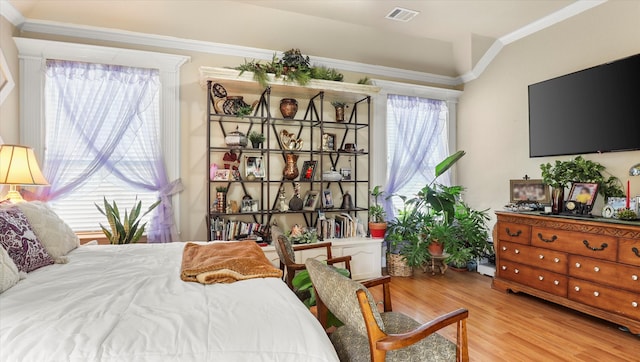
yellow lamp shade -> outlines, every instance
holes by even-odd
[[[0,184],[7,184],[12,186],[7,198],[14,202],[21,201],[22,198],[16,190],[16,185],[49,185],[47,181],[43,175],[37,162],[35,156],[33,149],[25,146],[4,144],[0,146]]]

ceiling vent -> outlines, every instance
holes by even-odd
[[[395,7],[389,14],[384,17],[391,20],[392,20],[404,22],[407,22],[414,18],[419,12],[412,10],[407,9],[398,7]]]

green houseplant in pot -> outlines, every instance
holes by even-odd
[[[161,200],[159,200],[153,204],[146,210],[144,214],[140,215],[142,204],[142,200],[135,203],[130,213],[125,209],[124,217],[122,219],[115,199],[111,205],[104,196],[104,210],[97,203],[95,205],[100,213],[107,217],[108,222],[110,229],[100,224],[101,229],[111,244],[123,244],[136,243],[144,233],[147,222],[140,225],[141,218],[149,213],[158,206]]]
[[[263,143],[266,139],[264,134],[259,132],[253,131],[251,131],[248,137],[254,149],[260,148]]]
[[[379,198],[385,193],[378,184],[370,192],[372,203],[369,208],[369,220],[368,225],[370,233],[372,238],[384,238],[385,232],[386,232],[387,224],[385,220],[386,214],[384,209],[380,202]]]
[[[616,177],[612,175],[605,176],[606,168],[600,163],[585,159],[581,156],[577,156],[574,160],[562,161],[556,160],[554,164],[548,163],[540,165],[543,182],[552,187],[552,212],[557,213],[561,212],[564,199],[564,189],[568,187],[573,182],[598,183],[598,193],[604,197],[605,201],[610,197],[622,197],[625,195],[620,180]]]

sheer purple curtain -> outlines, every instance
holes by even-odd
[[[154,210],[147,237],[149,242],[167,242],[177,239],[169,196],[181,190],[180,180],[169,182],[166,173],[159,144],[160,135],[155,122],[145,122],[143,111],[155,106],[154,98],[159,96],[159,70],[55,60],[48,60],[46,87],[55,87],[53,99],[49,104],[47,126],[47,147],[42,171],[52,187],[42,189],[38,198],[45,200],[54,200],[79,188],[87,178],[103,167],[133,188],[157,191],[162,201],[160,206]]]
[[[395,149],[389,149],[389,155],[390,161],[388,166],[389,172],[388,180],[385,186],[385,194],[390,195],[395,194],[413,178],[417,173],[426,173],[434,167],[430,163],[431,156],[438,144],[438,140],[445,124],[439,121],[440,114],[444,101],[401,95],[389,95],[387,102],[389,121],[396,127],[398,143]],[[382,201],[388,218],[393,220],[395,212],[391,199]],[[428,179],[433,179],[433,171],[430,171],[430,175],[423,175]]]

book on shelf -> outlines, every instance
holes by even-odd
[[[358,219],[351,216],[345,213],[343,213],[324,219],[318,220],[317,227],[317,232],[321,240],[341,238],[348,238],[357,236],[358,224]]]
[[[257,235],[259,240],[261,239],[260,235],[264,235],[267,226],[259,223],[239,221],[235,220],[227,220],[217,217],[211,219],[210,226],[210,240],[235,240],[245,238],[251,235]]]

